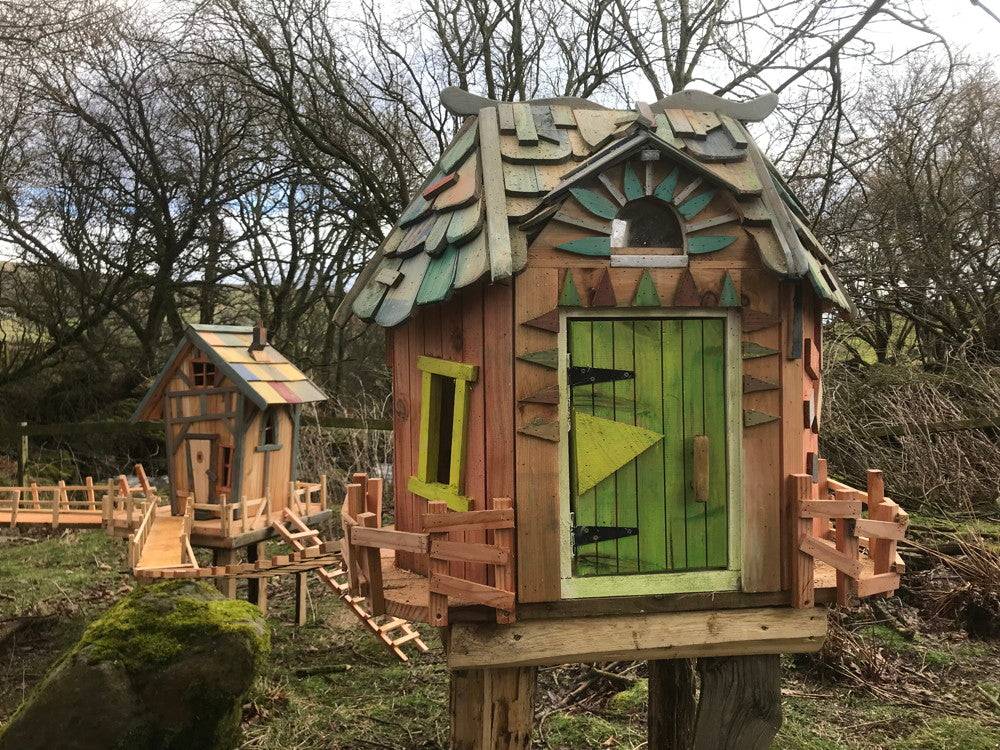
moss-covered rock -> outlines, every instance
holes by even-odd
[[[242,700],[269,649],[269,631],[257,608],[247,603],[223,599],[215,589],[201,582],[170,581],[140,588],[114,606],[86,630],[78,643],[58,662],[0,733],[0,750],[30,750],[34,748],[164,750],[187,748],[233,748],[237,744]]]

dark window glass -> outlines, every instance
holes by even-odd
[[[624,234],[620,246],[627,247],[672,248],[679,252],[683,245],[681,226],[672,208],[666,203],[652,196],[648,196],[631,201],[621,208],[616,219],[625,223]]]

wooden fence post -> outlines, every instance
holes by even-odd
[[[448,602],[447,595],[433,592],[433,587],[429,594],[429,616],[430,624],[440,627],[448,625]],[[448,561],[431,557],[429,561],[429,580],[433,580],[435,575],[448,575],[450,567]],[[448,507],[446,502],[435,501],[427,503],[427,514],[442,514],[447,513]],[[449,538],[447,533],[433,532],[429,535],[432,550],[435,540],[443,540]]]
[[[788,526],[793,537],[791,548],[792,562],[791,567],[792,607],[805,608],[814,606],[814,562],[812,556],[800,550],[800,544],[802,537],[811,535],[813,530],[812,519],[802,517],[801,502],[811,496],[811,476],[803,474],[789,476],[790,499],[789,508],[791,515]]]
[[[320,509],[325,511],[328,507],[327,484],[327,474],[321,474],[320,479]]]
[[[845,554],[853,560],[859,560],[859,542],[856,532],[856,518],[838,518],[835,520],[836,544],[837,550]],[[837,602],[839,606],[852,606],[858,599],[858,580],[838,570],[836,574]],[[837,502],[850,502],[856,499],[855,493],[847,490],[835,490],[834,495]]]
[[[96,510],[96,499],[93,480],[89,475],[85,479],[86,494],[88,503],[88,510]]]
[[[515,567],[516,561],[514,555],[514,529],[496,529],[492,532],[494,544],[507,550],[509,556],[507,564],[502,566],[495,566],[493,570],[495,587],[506,591],[515,592]],[[512,624],[515,620],[515,612],[496,609],[496,621],[501,624]],[[492,510],[510,510],[513,506],[512,500],[508,498],[493,498],[492,503]]]
[[[367,595],[372,615],[376,616],[385,614],[386,607],[384,595],[381,562],[381,550],[376,547],[355,547],[354,551],[360,551],[364,558],[365,562],[364,568],[367,580]],[[377,528],[378,524],[374,513],[364,512],[357,517],[358,525],[368,528]]]
[[[376,520],[376,527],[380,528],[382,524],[383,494],[383,480],[380,478],[369,478],[366,483],[366,510],[374,515]]]

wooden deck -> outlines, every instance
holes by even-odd
[[[398,568],[395,564],[395,556],[392,550],[382,549],[381,554],[383,586],[387,614],[413,621],[429,622],[429,579],[425,576]],[[495,621],[494,610],[463,599],[449,596],[448,601],[449,620],[457,621]]]

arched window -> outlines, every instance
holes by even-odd
[[[642,247],[672,250],[674,254],[681,254],[683,245],[683,238],[680,224],[672,208],[665,202],[653,196],[647,196],[627,202],[619,211],[612,223],[612,247]]]

